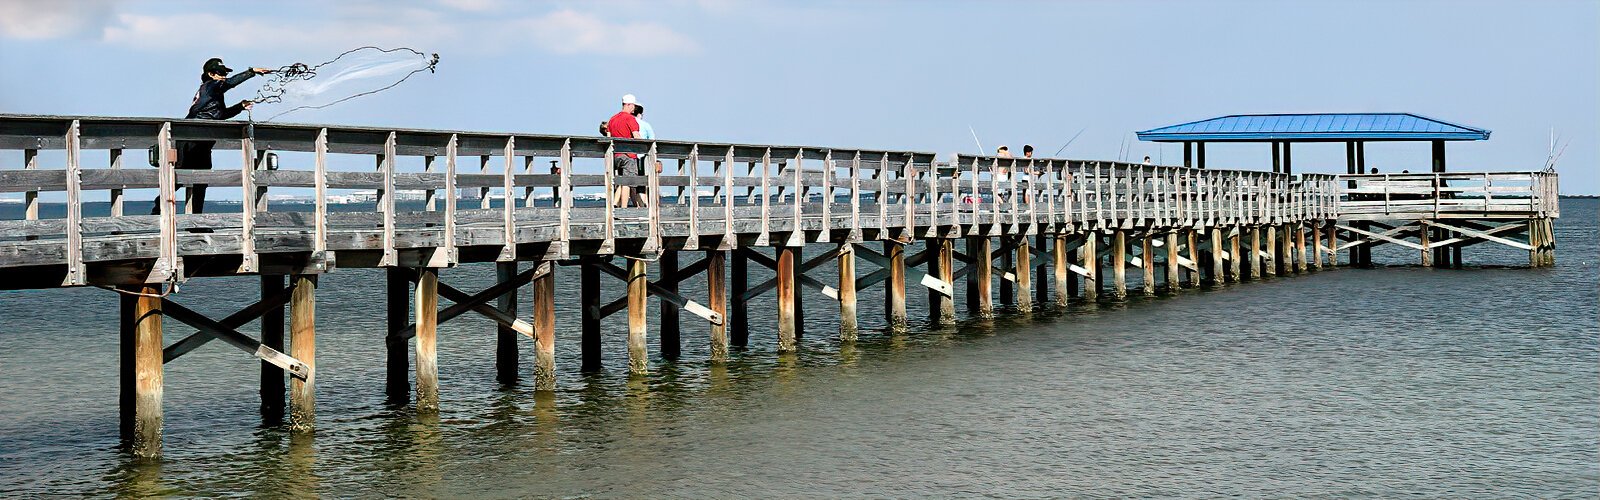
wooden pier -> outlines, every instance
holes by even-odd
[[[1129,274],[1139,275],[1143,294],[1303,273],[1347,263],[1371,264],[1369,247],[1385,243],[1414,248],[1425,266],[1484,241],[1528,250],[1533,267],[1553,264],[1558,177],[1546,172],[1379,175],[1288,174],[1061,159],[1022,159],[903,151],[614,139],[589,137],[126,118],[0,115],[0,151],[21,153],[21,168],[0,170],[0,192],[23,193],[23,217],[0,221],[0,289],[98,286],[116,291],[122,310],[122,431],[134,455],[160,453],[162,366],[215,339],[261,359],[262,414],[304,431],[315,427],[316,278],[339,268],[385,267],[388,311],[386,395],[424,412],[438,409],[437,326],[470,312],[495,321],[497,379],[519,381],[518,352],[532,347],[534,389],[553,390],[557,375],[555,349],[568,348],[555,330],[557,274],[578,273],[581,370],[600,369],[601,319],[625,312],[629,372],[649,372],[647,314],[655,297],[661,358],[678,359],[682,342],[707,342],[712,363],[747,345],[752,334],[775,337],[778,352],[798,350],[807,336],[804,307],[838,307],[840,340],[856,338],[858,296],[881,290],[889,328],[908,327],[907,286],[929,294],[929,319],[946,325],[958,320],[955,285],[964,282],[966,315],[991,318],[1003,305],[1019,312],[1129,296]],[[259,274],[261,299],[219,320],[187,309],[175,287],[188,279]],[[215,141],[219,169],[174,169],[174,149],[179,141]],[[494,263],[495,284],[478,292],[452,287],[444,270],[466,263]],[[196,186],[241,194],[238,212],[202,213],[179,188]],[[623,186],[647,189],[642,207],[586,201]],[[617,154],[635,154],[643,165],[664,164],[641,175],[619,175],[609,167]],[[85,192],[109,192],[110,215],[84,214]],[[126,213],[127,200],[141,191],[156,199],[155,214]],[[678,330],[683,319],[710,324],[708,339],[683,339]],[[752,299],[776,298],[776,318],[750,317]],[[63,217],[40,218],[41,193],[65,203]],[[269,203],[269,193],[308,195],[304,204]],[[166,319],[195,330],[168,344]],[[751,264],[772,270],[772,279],[752,282]],[[361,189],[359,211],[335,201]],[[837,280],[809,272],[830,263],[838,267]],[[704,274],[705,290],[684,289],[687,278]],[[237,330],[260,320],[259,340]],[[416,209],[403,209],[402,195],[417,198]]]

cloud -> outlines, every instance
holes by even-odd
[[[487,12],[499,10],[505,7],[505,3],[501,0],[439,0],[440,4],[454,9],[472,12]]]
[[[643,56],[696,53],[701,49],[694,40],[661,24],[646,22],[621,23],[608,21],[597,16],[568,9],[563,9],[545,15],[513,22],[511,38],[527,40],[547,51],[559,54],[585,54]]]
[[[111,18],[114,4],[113,0],[86,0],[72,1],[50,0],[0,0],[0,38],[27,39],[36,40],[58,38],[97,33]]]
[[[395,9],[388,12],[389,18],[382,21],[375,19],[344,19],[337,22],[302,23],[278,22],[257,18],[224,17],[216,14],[185,14],[157,16],[134,14],[117,15],[117,22],[105,28],[102,37],[104,42],[144,49],[168,49],[190,47],[247,48],[268,45],[278,48],[307,49],[322,49],[368,45],[389,46],[402,46],[434,43],[453,34],[453,30],[440,26],[433,12],[414,9]],[[417,30],[409,27],[420,25],[433,26],[428,30]]]

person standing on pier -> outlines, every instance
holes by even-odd
[[[633,111],[632,113],[638,125],[639,130],[636,136],[641,139],[652,140],[656,138],[652,125],[643,118],[644,108],[642,104],[635,102]],[[635,202],[636,206],[646,206],[644,204],[649,192],[647,187],[641,187],[637,189],[637,194]],[[658,159],[654,164],[655,171],[658,175],[663,171],[662,164]]]
[[[220,58],[210,58],[203,65],[200,85],[184,118],[186,119],[228,120],[251,108],[253,104],[250,100],[242,100],[231,106],[226,105],[225,92],[256,75],[270,73],[267,68],[252,68],[237,75],[229,76],[232,70],[226,66]],[[174,169],[212,169],[212,151],[215,141],[178,141]],[[188,186],[188,195],[193,213],[203,213],[206,185]],[[158,199],[152,210],[151,214],[158,214],[160,208]]]
[[[639,138],[640,128],[638,121],[633,114],[637,104],[635,96],[631,94],[627,94],[622,97],[622,109],[608,120],[607,125],[608,136],[615,138]],[[617,153],[613,160],[613,170],[616,175],[642,175],[637,156],[633,153]],[[621,207],[626,206],[632,198],[632,190],[627,186],[616,186],[611,202],[614,206]]]

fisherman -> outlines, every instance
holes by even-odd
[[[268,68],[251,68],[247,71],[230,77],[231,69],[226,66],[220,58],[211,58],[204,63],[201,76],[201,84],[194,97],[185,119],[225,120],[230,119],[251,108],[253,104],[250,100],[242,100],[232,106],[225,105],[225,92],[237,86],[255,75],[270,73]],[[212,151],[215,141],[178,141],[174,169],[212,169]],[[203,213],[206,185],[195,185],[188,188],[189,202],[193,213]],[[160,210],[159,199],[151,214],[158,214]]]
[[[652,140],[656,138],[653,128],[650,123],[643,118],[644,108],[642,104],[635,102],[632,113],[638,125],[639,130],[636,136],[641,139]],[[636,189],[635,202],[637,206],[645,206],[645,201],[649,193],[648,187],[640,187]],[[655,172],[659,175],[663,170],[662,163],[657,159],[654,163]]]
[[[1147,156],[1144,156],[1142,164],[1145,165],[1152,165],[1152,160],[1150,156],[1146,155]]]
[[[627,94],[622,97],[622,109],[607,121],[607,136],[615,138],[639,138],[640,126],[633,113],[637,103],[636,97],[632,94]],[[616,175],[642,175],[637,156],[633,153],[617,153],[613,160],[613,170]],[[627,186],[617,186],[616,190],[612,195],[612,205],[619,207],[626,206],[632,197],[632,190]]]

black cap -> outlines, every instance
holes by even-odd
[[[220,58],[211,58],[206,61],[203,67],[203,73],[209,74],[211,73],[215,73],[223,75],[227,75],[233,71],[224,65]]]

